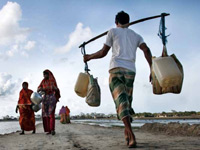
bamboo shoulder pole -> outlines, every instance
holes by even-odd
[[[139,23],[145,21],[152,19],[158,18],[163,16],[167,16],[171,14],[163,13],[160,15],[154,16],[141,19],[131,22],[122,26],[123,27],[124,26],[128,26]],[[78,47],[80,48],[93,41],[107,34],[109,32],[107,31],[91,39],[86,42],[85,42]]]

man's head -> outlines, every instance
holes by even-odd
[[[24,90],[28,89],[28,82],[23,82],[22,85],[23,89],[26,89]]]
[[[115,18],[115,23],[118,25],[119,24],[123,25],[129,23],[129,21],[130,19],[128,14],[123,11],[122,11],[118,12],[118,13]]]
[[[47,80],[49,79],[49,72],[45,71],[43,73],[44,78]]]

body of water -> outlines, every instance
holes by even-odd
[[[146,123],[156,123],[154,122],[161,123],[166,123],[166,124],[171,122],[188,123],[191,125],[192,124],[200,124],[200,119],[172,119],[174,120],[162,119],[157,120],[151,119],[153,120],[134,120],[131,124],[132,127],[140,127]],[[93,125],[97,125],[101,126],[106,127],[121,126],[122,127],[124,126],[122,122],[123,121],[117,120],[95,119],[84,119],[82,120],[72,120],[72,122],[77,123]]]
[[[122,127],[124,126],[122,122],[123,121],[116,120],[98,119],[84,119],[82,120],[71,120],[72,123],[76,123],[92,125],[96,125],[104,127],[112,127],[117,126]],[[183,123],[196,124],[200,124],[200,119],[177,119],[169,120],[165,119],[161,120],[160,119],[158,120],[154,119],[156,120],[151,119],[153,120],[135,120],[131,123],[132,127],[140,127],[146,123],[156,123],[154,122],[163,123],[176,122]],[[0,124],[0,134],[6,134],[18,131],[21,131],[20,126],[18,121],[1,121]],[[42,121],[36,121],[36,125],[40,123],[42,123]]]
[[[19,123],[19,121],[0,121],[0,135],[5,134],[12,133],[18,131],[22,130],[21,129]],[[40,123],[42,123],[42,121],[36,121],[36,125]]]

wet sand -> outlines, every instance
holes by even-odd
[[[129,149],[125,144],[123,132],[123,128],[117,127],[109,128],[79,124],[71,123],[73,124],[61,124],[58,120],[56,123],[56,135],[52,136],[53,135],[46,135],[43,131],[42,124],[38,124],[36,134],[31,134],[31,132],[26,132],[25,135],[19,135],[19,132],[13,133],[6,135],[0,135],[0,150],[65,150],[110,150],[124,150]],[[200,137],[175,136],[166,135],[158,133],[152,133],[136,129],[134,131],[137,139],[138,147],[133,149],[141,150],[152,149],[174,149],[179,150],[183,149],[192,150],[194,149],[199,150],[200,148]]]

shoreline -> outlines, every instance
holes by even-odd
[[[180,124],[176,126],[179,126],[185,124],[191,125],[198,124],[196,125],[200,124],[200,120],[198,119],[160,119],[154,119],[150,118],[152,119],[134,119],[134,120],[131,125],[134,129],[139,129],[144,125],[148,123],[148,124],[159,123],[165,125],[169,124],[170,123],[175,123]],[[123,128],[124,126],[122,122],[116,119],[71,119],[72,123],[76,123],[88,125],[95,126],[99,126],[109,128],[116,127]],[[4,121],[0,122],[0,135],[2,135],[12,133],[20,130],[19,122],[17,121]],[[36,121],[36,125],[40,123],[42,123],[42,121]],[[57,121],[59,121],[58,119]]]
[[[21,130],[20,126],[19,121],[2,121],[4,122],[0,122],[0,135],[11,134],[11,133],[20,132]],[[43,122],[41,121],[36,121],[35,125],[37,129],[38,124],[40,124]]]
[[[200,121],[200,115],[196,115],[192,116],[188,116],[172,117],[133,117],[134,120],[174,120],[178,119],[176,120],[180,119],[181,121],[181,119],[185,120],[189,119],[193,120],[194,119],[199,119]],[[100,120],[104,119],[105,120],[117,120],[117,118],[73,118],[73,116],[71,116],[71,120],[83,120],[87,119]],[[18,119],[14,119],[6,120],[0,119],[0,122],[4,122],[8,121],[6,122],[15,121],[19,121]],[[42,121],[42,119],[38,119],[37,117],[36,121]],[[60,118],[59,118],[55,120],[60,120]]]
[[[21,130],[16,130],[18,131],[13,131],[9,133],[0,134],[0,137],[6,135],[8,135],[21,132]],[[43,123],[39,123],[35,125],[36,129],[37,129],[38,126],[42,124]],[[33,132],[31,131],[27,131],[28,132]],[[26,131],[25,131],[25,132],[26,132]]]
[[[125,143],[124,136],[124,129],[119,127],[105,128],[107,127],[94,126],[82,124],[73,123],[69,124],[62,124],[58,121],[56,121],[56,136],[48,135],[44,134],[42,123],[38,124],[36,127],[36,134],[31,134],[31,132],[26,132],[25,130],[25,135],[19,135],[19,132],[4,135],[0,135],[0,150],[17,150],[21,149],[42,150],[64,149],[77,150],[124,150],[128,149]],[[194,137],[171,135],[164,135],[159,132],[153,133],[138,129],[134,129],[134,133],[135,133],[138,145],[138,148],[134,148],[139,150],[152,149],[200,149],[200,137]]]
[[[200,116],[187,116],[189,117],[185,116],[183,117],[142,117],[138,118],[134,117],[133,116],[134,120],[189,120],[187,119],[196,120],[200,120]]]

